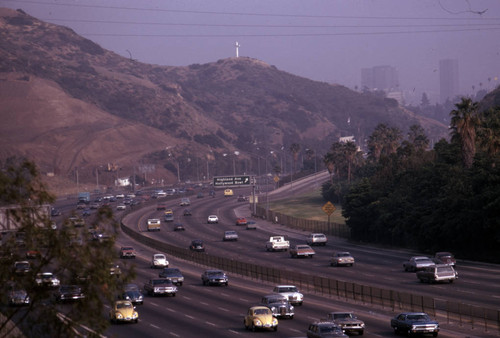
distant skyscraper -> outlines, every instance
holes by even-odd
[[[388,66],[378,66],[370,68],[365,68],[361,70],[361,87],[371,90],[377,89],[378,90],[383,90],[389,92],[399,89],[399,85],[398,72],[394,67]]]
[[[441,103],[445,103],[447,99],[452,100],[459,94],[459,77],[458,60],[454,59],[445,59],[439,61],[440,85],[440,99]]]

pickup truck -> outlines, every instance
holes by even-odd
[[[434,266],[428,267],[423,270],[416,273],[417,278],[422,282],[434,283],[437,282],[443,282],[447,281],[451,283],[458,278],[458,274],[452,266],[448,264],[437,264]]]
[[[315,251],[308,245],[302,244],[298,244],[300,245],[296,245],[292,248],[289,251],[292,258],[308,257],[312,259],[315,254]]]
[[[290,244],[288,240],[287,239],[286,241],[284,236],[272,236],[268,239],[270,240],[266,242],[266,250],[269,251],[286,251],[290,248]]]
[[[164,295],[175,296],[178,290],[176,286],[174,286],[171,280],[164,278],[154,278],[147,281],[144,285],[144,291],[149,295],[154,295],[152,296],[160,295]]]

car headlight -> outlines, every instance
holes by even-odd
[[[274,312],[276,311],[276,309],[273,305],[273,307],[271,307],[271,311]]]
[[[415,330],[416,329],[416,325],[412,325],[412,328],[410,329]]]
[[[116,313],[116,318],[118,319],[122,319],[123,317],[123,315],[119,312]]]
[[[290,306],[290,310],[291,312],[294,308],[291,304]]]
[[[258,319],[255,319],[254,321],[254,325],[257,326],[262,326],[262,322]]]
[[[132,317],[132,318],[136,319],[138,317],[138,313],[134,311]]]

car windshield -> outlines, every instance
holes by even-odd
[[[237,233],[234,231],[228,231],[227,230],[226,235],[234,235]]]
[[[123,250],[126,251],[124,250],[130,251],[128,250],[133,250],[133,248],[131,247],[123,247],[122,250]]]
[[[221,271],[210,271],[212,272],[208,272],[207,275],[211,277],[222,276],[223,274],[223,272]]]
[[[170,281],[166,279],[156,279],[158,280],[153,280],[152,283],[153,285],[170,284],[171,284],[171,281]]]
[[[297,249],[309,249],[309,247],[305,245],[301,245],[297,246]]]
[[[346,252],[342,253],[339,253],[338,256],[341,257],[349,257],[350,255],[350,253]]]
[[[154,259],[160,260],[161,259],[165,259],[165,256],[161,254],[157,254],[159,255],[154,255]]]
[[[279,288],[279,292],[298,292],[298,291],[297,287],[293,286],[289,286],[291,287],[281,287]]]
[[[261,315],[270,314],[270,313],[269,309],[259,309],[255,310],[254,314],[257,315]]]
[[[271,303],[279,303],[281,304],[286,303],[286,299],[280,298],[270,298],[268,302]]]
[[[339,314],[334,314],[334,318],[336,319],[353,318],[353,315],[350,313],[337,313]]]
[[[117,309],[122,309],[131,308],[134,306],[129,302],[125,302],[121,303],[118,303],[117,305]]]
[[[414,315],[409,315],[407,316],[407,320],[414,321],[427,321],[431,319],[426,315],[424,314],[416,314]]]

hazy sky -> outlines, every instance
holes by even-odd
[[[361,69],[384,65],[395,67],[399,73],[400,88],[414,94],[419,103],[422,92],[426,92],[434,103],[439,97],[439,74],[438,67],[440,59],[458,59],[461,94],[472,94],[472,86],[490,89],[499,84],[500,70],[500,0],[267,0],[44,0],[37,1],[19,0],[0,0],[0,7],[20,8],[29,14],[45,21],[70,27],[77,33],[123,56],[154,64],[176,66],[214,62],[220,59],[235,56],[235,41],[240,43],[239,55],[261,60],[282,70],[315,80],[341,84],[351,88],[360,86]]]

